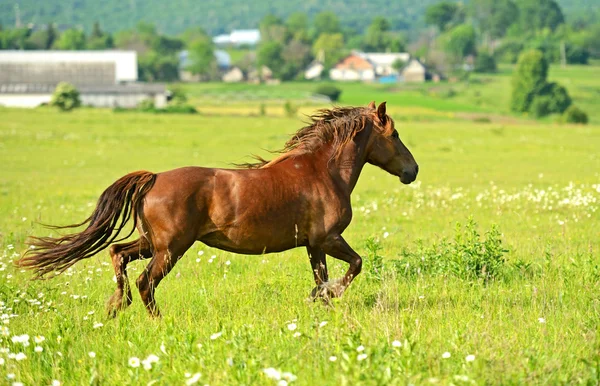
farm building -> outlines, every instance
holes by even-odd
[[[410,54],[406,53],[376,53],[354,52],[338,62],[330,71],[330,77],[332,80],[345,81],[374,81],[379,78],[388,77],[394,77],[396,80],[400,74],[395,67],[397,62],[406,63],[410,60]]]
[[[423,82],[431,80],[437,81],[441,80],[439,74],[434,73],[428,69],[426,65],[416,58],[412,58],[401,71],[402,76],[405,82]]]
[[[0,105],[16,107],[35,107],[50,101],[53,90],[59,82],[70,82],[78,88],[83,104],[99,107],[134,107],[143,99],[153,99],[157,108],[166,105],[166,90],[165,85],[137,83],[137,54],[133,51],[10,51],[0,51]]]
[[[181,81],[188,82],[197,82],[202,80],[202,76],[192,73],[187,69],[192,63],[190,58],[189,51],[185,50],[179,53],[179,77]],[[215,50],[214,53],[216,63],[218,68],[220,72],[225,73],[230,69],[231,65],[231,57],[229,53],[223,50]]]
[[[375,70],[373,64],[367,59],[358,54],[351,54],[337,63],[330,71],[329,75],[332,80],[339,81],[374,81],[376,77]]]
[[[369,61],[373,66],[377,77],[381,77],[393,75],[398,75],[398,70],[394,68],[395,62],[406,63],[410,60],[410,53],[357,53],[361,56]]]

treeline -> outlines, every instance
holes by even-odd
[[[311,20],[302,12],[293,13],[285,20],[273,15],[268,15],[260,21],[261,42],[257,49],[257,62],[259,66],[265,65],[271,69],[276,77],[282,80],[289,80],[302,76],[302,72],[311,61],[315,59],[322,61],[326,69],[330,68],[351,50],[356,49],[373,52],[401,52],[406,50],[405,38],[401,33],[392,31],[391,23],[385,17],[375,17],[363,35],[344,27],[334,12],[326,11],[318,14]]]
[[[201,28],[191,28],[177,36],[168,36],[159,33],[153,24],[141,22],[133,29],[118,32],[113,35],[103,30],[97,21],[93,26],[91,32],[87,35],[83,29],[73,28],[59,32],[53,23],[34,29],[29,27],[10,29],[0,29],[0,49],[27,50],[91,50],[120,49],[133,50],[138,53],[138,73],[140,80],[153,81],[174,81],[179,79],[179,52],[185,49],[192,49],[200,47],[209,47],[205,52],[197,52],[198,59],[195,67],[198,73],[207,73],[216,72],[216,67],[213,51],[212,39]],[[200,65],[204,60],[207,65]]]
[[[555,63],[562,61],[572,64],[587,64],[590,58],[600,58],[600,21],[593,15],[567,22],[560,6],[555,0],[471,0],[467,5],[446,1],[431,6],[426,9],[425,22],[436,29],[438,34],[433,44],[421,45],[417,51],[418,55],[430,57],[435,62],[436,50],[441,51],[446,55],[442,60],[455,64],[470,56],[475,58],[475,69],[492,70],[496,61],[515,64],[521,52],[532,49],[540,50],[548,62]]]
[[[430,26],[406,36],[390,18],[379,16],[372,18],[362,33],[343,23],[335,12],[323,11],[310,18],[308,13],[296,12],[284,18],[271,14],[265,15],[259,23],[261,42],[255,50],[246,47],[246,55],[233,63],[247,72],[266,66],[281,80],[301,79],[303,71],[310,62],[316,59],[324,63],[327,70],[353,49],[374,52],[409,52],[444,74],[462,76],[473,70],[483,72],[494,71],[497,62],[516,63],[521,52],[531,49],[540,50],[548,62],[555,63],[563,60],[567,63],[587,64],[590,58],[600,58],[600,21],[597,14],[591,13],[585,17],[567,21],[558,3],[554,0],[471,0],[466,4],[449,1],[438,2],[426,8],[422,17],[423,24]],[[70,50],[118,48],[136,50],[138,54],[140,79],[151,81],[175,81],[179,75],[179,51],[186,49],[190,52],[186,70],[207,80],[218,78],[220,74],[214,54],[215,47],[210,36],[200,27],[191,28],[177,35],[161,34],[154,24],[140,22],[133,28],[112,34],[104,31],[98,23],[94,23],[89,33],[80,28],[72,28],[61,32],[52,24],[39,28],[0,29],[0,49],[55,49]]]

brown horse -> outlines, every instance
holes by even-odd
[[[309,125],[299,130],[286,144],[280,155],[273,160],[244,165],[246,170],[186,167],[156,174],[144,171],[131,173],[119,179],[103,192],[92,215],[84,222],[60,228],[87,226],[82,232],[56,238],[44,237],[32,239],[32,249],[16,263],[20,266],[35,270],[37,279],[54,272],[59,274],[80,260],[90,257],[113,243],[126,239],[137,229],[141,235],[138,240],[112,245],[109,249],[117,280],[117,289],[108,302],[109,316],[131,304],[132,298],[126,271],[127,264],[137,259],[152,258],[137,280],[140,295],[150,315],[158,317],[159,313],[155,300],[155,288],[197,239],[209,246],[236,253],[259,254],[282,251],[301,246],[306,246],[317,287],[312,292],[312,297],[339,297],[361,270],[362,259],[341,236],[353,217],[350,197],[365,163],[373,164],[398,177],[406,185],[415,180],[419,167],[410,152],[401,141],[391,118],[387,115],[385,102],[376,107],[373,101],[367,107],[322,109],[312,117]],[[345,261],[350,266],[343,278],[329,283],[326,261],[326,255]],[[126,237],[114,240],[132,216],[134,226]]]

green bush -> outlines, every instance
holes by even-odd
[[[72,84],[64,82],[60,82],[56,87],[51,98],[50,105],[58,107],[61,111],[69,111],[81,105],[81,102],[78,91]]]
[[[169,104],[186,104],[188,100],[187,96],[183,89],[182,88],[178,86],[174,86],[169,90],[170,92],[170,97]]]
[[[401,259],[392,261],[398,274],[402,276],[412,276],[428,274],[433,275],[452,275],[460,279],[471,281],[482,279],[486,281],[492,279],[500,277],[505,273],[505,260],[504,255],[507,251],[502,245],[501,234],[495,225],[487,232],[483,240],[477,230],[477,224],[470,218],[464,227],[457,222],[454,240],[450,241],[443,240],[428,247],[419,241],[415,252],[404,250]]]
[[[548,64],[542,52],[538,50],[529,50],[520,55],[515,73],[513,74],[512,83],[511,110],[517,112],[524,112],[529,111],[530,107],[535,95],[543,88],[546,83],[548,68]]]
[[[563,115],[563,120],[566,122],[571,123],[588,124],[588,117],[585,112],[574,105],[570,105],[566,110]]]
[[[321,85],[316,89],[315,93],[317,94],[324,95],[330,98],[331,101],[334,102],[338,101],[340,96],[342,92],[342,90],[337,87],[333,85]]]
[[[138,104],[136,109],[139,111],[150,112],[154,112],[155,108],[154,100],[149,98],[143,100]]]
[[[550,100],[551,98],[547,95],[539,95],[535,96],[530,106],[529,111],[533,117],[538,118],[546,116],[551,114],[550,105],[551,101]]]
[[[287,117],[295,117],[297,113],[298,109],[298,107],[294,106],[289,100],[285,102],[284,106],[284,110]]]
[[[539,95],[548,97],[548,105],[549,113],[562,113],[571,105],[572,101],[565,87],[562,86],[554,82],[546,83],[543,87],[539,92]]]
[[[474,67],[474,71],[478,73],[491,73],[496,72],[497,68],[496,62],[493,56],[486,53],[478,53],[477,58],[476,56]]]

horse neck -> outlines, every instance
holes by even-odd
[[[332,145],[328,151],[327,166],[332,176],[341,183],[348,194],[352,193],[358,181],[361,172],[366,162],[367,156],[367,143],[372,128],[368,127],[357,133],[353,140],[345,145],[337,158],[330,158],[336,152]]]

